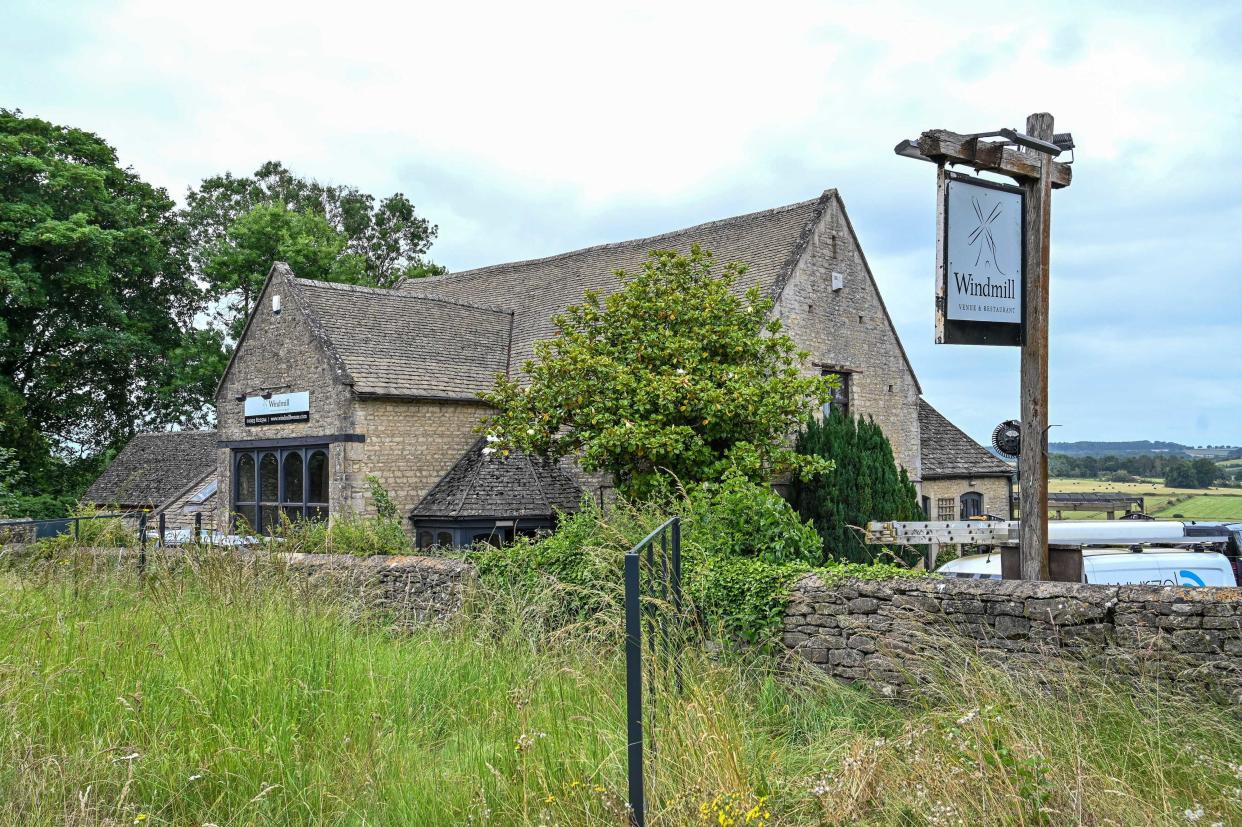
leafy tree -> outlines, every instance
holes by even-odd
[[[653,251],[637,274],[616,273],[624,288],[606,297],[589,290],[581,303],[554,318],[560,336],[536,344],[536,359],[527,362],[521,382],[501,377],[484,399],[499,412],[484,424],[494,443],[488,450],[519,450],[556,456],[577,455],[586,470],[610,472],[622,494],[641,497],[651,493],[669,473],[687,485],[735,475],[760,483],[784,471],[812,472],[826,469],[825,460],[792,451],[789,438],[803,419],[831,393],[832,383],[828,378],[802,375],[799,364],[805,360],[778,320],[769,316],[774,303],[753,288],[741,296],[731,289],[745,267],[730,263],[714,274],[711,254],[695,246],[687,257],[672,251]]]
[[[15,493],[22,474],[14,458],[14,453],[11,449],[0,447],[0,517],[10,516],[15,513],[14,508],[16,504]]]
[[[1191,463],[1184,460],[1176,460],[1167,467],[1165,478],[1165,485],[1169,487],[1182,488],[1193,488],[1200,487],[1198,477]]]
[[[182,380],[176,353],[183,347],[201,296],[172,250],[180,234],[173,203],[164,191],[142,181],[132,170],[120,168],[115,151],[95,134],[24,116],[20,111],[0,110],[0,447],[10,449],[22,474],[18,492],[52,498],[77,494],[89,470],[75,459],[123,443],[140,424],[193,419],[195,408],[170,390]]]
[[[1211,487],[1216,480],[1220,473],[1220,470],[1213,460],[1206,458],[1197,458],[1190,464],[1196,480],[1197,487],[1206,488]]]
[[[798,452],[833,463],[833,472],[793,482],[790,501],[801,517],[812,522],[823,538],[826,556],[835,560],[870,561],[875,556],[855,528],[876,520],[924,520],[916,490],[905,470],[897,467],[890,442],[872,419],[855,418],[835,408],[825,420],[811,419],[797,441]]]
[[[436,227],[420,216],[405,195],[397,193],[381,200],[350,186],[330,186],[296,176],[274,160],[261,166],[253,176],[235,177],[228,173],[205,179],[197,189],[190,190],[181,218],[186,228],[184,249],[193,271],[213,302],[212,325],[235,339],[274,260],[285,260],[303,277],[389,287],[403,277],[415,277],[443,271],[423,258],[436,234]]]

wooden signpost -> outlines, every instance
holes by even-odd
[[[1074,146],[1070,134],[1054,135],[1052,114],[1038,113],[1028,116],[1024,134],[1008,128],[988,133],[960,134],[942,130],[925,131],[917,141],[901,141],[894,150],[900,155],[933,162],[938,165],[937,343],[1021,346],[1020,578],[1041,581],[1049,578],[1047,487],[1049,258],[1051,190],[1071,185],[1072,169],[1054,158]],[[960,165],[1013,178],[1019,187],[1006,187],[946,171],[946,165]]]

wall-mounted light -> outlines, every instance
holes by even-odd
[[[278,315],[281,313],[282,305],[282,299],[280,295],[273,295],[271,302],[272,311],[274,315]]]
[[[240,394],[235,397],[235,398],[237,402],[244,402],[247,398],[245,394]]]
[[[261,398],[265,400],[270,400],[273,395],[271,391],[266,391],[262,393]]]

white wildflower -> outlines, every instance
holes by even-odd
[[[137,760],[140,756],[140,753],[134,752],[114,759],[114,763]]]
[[[681,368],[677,368],[675,372],[679,375],[685,375],[686,373],[685,369]]]
[[[190,782],[193,782],[201,779],[204,776],[200,773],[196,773],[189,776],[187,780]]]
[[[485,447],[482,449],[482,453],[484,456],[488,456],[496,451],[496,449],[491,447]]]
[[[527,436],[534,436],[536,431],[532,428],[528,428],[526,432]]]
[[[979,713],[979,709],[973,709],[965,715],[958,719],[956,723],[960,726],[964,726],[970,723],[978,717]]]
[[[495,443],[500,441],[500,437],[495,434],[490,433],[485,436],[488,443]]]
[[[1184,815],[1188,822],[1197,822],[1204,816],[1204,808],[1196,802],[1194,808],[1185,810]]]

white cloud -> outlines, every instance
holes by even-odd
[[[442,230],[433,255],[453,268],[549,253],[811,197],[829,185],[841,190],[929,396],[978,436],[1015,412],[1013,356],[931,346],[932,168],[892,156],[892,144],[932,126],[969,131],[1021,125],[1027,112],[1048,108],[1078,140],[1075,186],[1056,195],[1054,284],[1055,355],[1090,353],[1094,362],[1080,372],[1053,370],[1055,399],[1089,400],[1073,410],[1072,437],[1101,438],[1109,402],[1094,377],[1121,374],[1134,366],[1124,347],[1090,347],[1106,317],[1118,342],[1137,340],[1150,364],[1160,362],[1148,342],[1237,379],[1237,368],[1194,335],[1197,321],[1231,331],[1237,302],[1236,196],[1242,177],[1229,151],[1242,120],[1242,67],[1228,33],[1242,31],[1241,17],[1227,4],[1185,8],[1068,3],[964,17],[921,3],[780,2],[776,3],[431,3],[217,2],[210,5],[130,0],[69,10],[34,5],[9,14],[47,45],[28,56],[0,53],[0,99],[40,116],[98,131],[142,174],[178,195],[203,177],[224,170],[245,173],[272,157],[319,179],[353,183],[375,192],[405,191]],[[1223,438],[1242,439],[1242,417],[1210,392],[1192,395]],[[1131,415],[1152,438],[1169,437],[1161,411]]]

